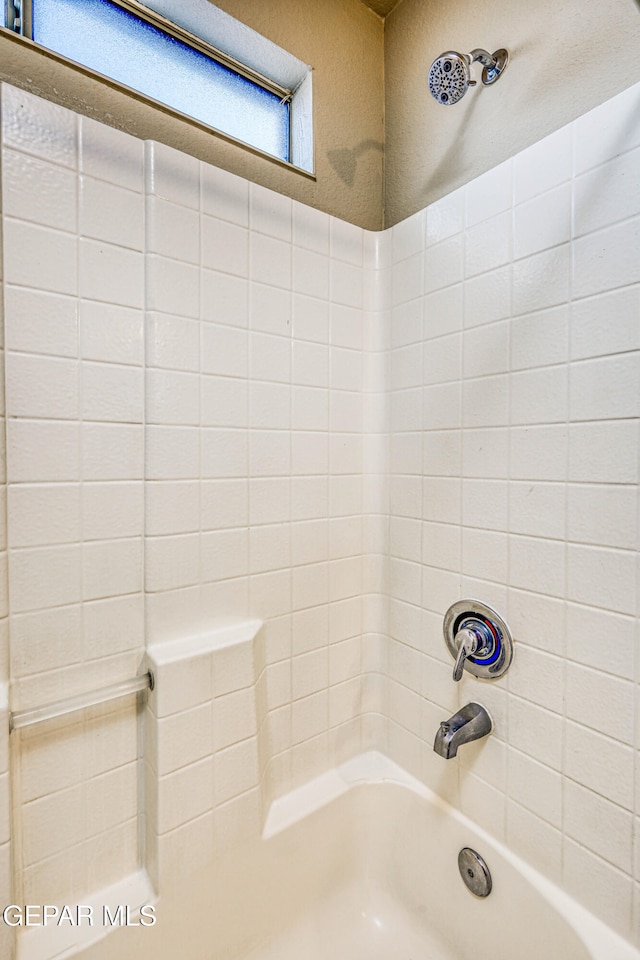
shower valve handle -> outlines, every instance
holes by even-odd
[[[458,642],[458,651],[457,656],[453,670],[453,679],[456,683],[461,680],[463,674],[464,662],[468,657],[476,653],[480,644],[477,636],[471,629],[463,628],[456,633],[455,641]]]
[[[484,680],[491,680],[500,678],[510,665],[513,654],[513,638],[505,621],[494,609],[478,600],[472,599],[463,599],[452,604],[446,612],[443,624],[443,634],[449,652],[455,662],[453,673],[454,682],[461,680],[464,672]]]

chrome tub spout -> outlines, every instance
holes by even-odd
[[[484,707],[477,703],[471,702],[463,707],[448,720],[441,723],[436,735],[433,749],[437,754],[445,759],[450,759],[456,756],[459,745],[487,736],[493,730],[493,723],[491,717]]]

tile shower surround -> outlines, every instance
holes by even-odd
[[[33,903],[62,875],[68,900],[135,870],[139,814],[143,811],[147,863],[156,883],[258,831],[270,800],[361,749],[381,748],[637,944],[640,912],[638,661],[638,480],[640,345],[640,86],[632,89],[381,235],[365,232],[157,144],[146,144],[4,85],[2,155],[6,372],[10,670],[14,710],[134,674],[149,647],[239,616],[265,621],[255,640],[168,667],[146,714],[144,752],[133,707],[103,708],[21,735],[13,785],[19,856],[17,887]],[[450,602],[474,594],[502,610],[519,642],[509,675],[494,684],[453,683],[440,623]],[[438,722],[473,697],[492,711],[496,732],[446,765],[430,748]],[[4,734],[0,773],[0,881],[8,875],[8,751]],[[51,823],[64,825],[53,843]]]

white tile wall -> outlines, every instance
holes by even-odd
[[[357,651],[330,672],[330,611],[350,596],[359,607],[363,545],[361,535],[362,334],[363,232],[328,219],[261,188],[172,152],[150,144],[147,165],[151,193],[147,221],[147,248],[163,256],[161,271],[153,266],[146,281],[152,320],[147,322],[146,420],[155,426],[147,435],[146,585],[149,639],[153,643],[203,629],[222,616],[254,615],[267,618],[263,670],[257,676],[261,720],[257,730],[260,773],[267,793],[281,792],[327,765],[331,728],[347,753],[360,748],[359,699],[344,702],[341,712],[329,717],[329,687],[340,693],[360,673]],[[183,296],[166,277],[186,259],[198,265],[202,283]],[[291,611],[300,630],[313,630],[312,653],[303,634],[291,658]],[[242,752],[230,748],[239,738],[233,732],[213,734],[229,739],[229,777]],[[361,624],[357,618],[347,637],[359,652]],[[195,428],[193,454],[180,455]],[[335,490],[335,512],[329,504],[329,475]],[[231,801],[223,784],[216,798]],[[170,193],[171,205],[157,199]],[[163,455],[161,444],[173,444]]]
[[[633,837],[638,818],[638,634],[639,202],[635,88],[383,234],[372,235],[155,143],[146,144],[7,87],[3,89],[3,205],[8,499],[9,625],[14,709],[137,672],[145,633],[151,645],[205,630],[227,618],[260,617],[265,624],[257,640],[164,671],[148,717],[144,767],[148,866],[157,883],[178,867],[184,845],[196,845],[190,864],[257,834],[267,801],[365,746],[384,749],[565,887],[627,937],[636,938],[640,883]],[[134,708],[90,714],[20,738],[23,861],[17,887],[29,901],[50,902],[52,877],[65,876],[67,899],[119,877],[137,864],[136,727]],[[519,643],[511,674],[494,685],[453,684],[439,624],[449,603],[474,593],[505,611]],[[480,695],[495,719],[495,734],[447,765],[430,750],[436,724],[462,702]],[[52,818],[60,818],[58,845],[47,846]],[[0,864],[7,864],[7,824],[0,834]],[[6,744],[0,782],[8,789]]]
[[[391,409],[392,413],[390,565],[391,675],[403,691],[391,695],[389,744],[404,765],[418,764],[420,737],[425,740],[419,775],[442,791],[443,763],[429,749],[437,722],[458,705],[476,696],[492,711],[496,726],[490,742],[463,755],[444,788],[472,816],[491,808],[489,828],[636,944],[639,877],[634,862],[634,757],[639,749],[636,702],[638,697],[638,503],[640,268],[636,122],[640,88],[636,87],[391,231],[396,262],[392,269]],[[465,678],[454,695],[439,623],[450,602],[474,594],[503,610],[517,637],[515,661],[509,675],[492,686]],[[423,333],[414,323],[411,339],[424,350],[407,349],[396,326],[399,317],[423,316]],[[396,675],[397,645],[423,661],[424,669]],[[418,457],[422,456],[423,501],[409,499]],[[410,708],[413,697],[422,696],[428,724],[420,726]],[[424,294],[412,268],[425,256]],[[422,386],[422,424],[412,402]],[[422,561],[422,593],[414,584]],[[420,623],[420,610],[437,614]]]
[[[0,715],[1,719],[0,732],[0,896],[8,903],[12,892],[11,833],[11,794],[8,720],[10,668],[8,638],[8,574],[7,551],[7,483],[6,460],[6,407],[3,375],[3,388],[0,392]],[[4,286],[4,248],[2,226],[6,201],[0,189],[0,291]],[[7,956],[12,955],[14,943],[14,932],[6,927],[0,931],[0,952]],[[0,298],[0,366],[4,373],[6,340],[4,332],[4,298]],[[3,159],[0,154],[0,183],[4,173]]]
[[[10,558],[9,629],[13,709],[34,705],[136,673],[144,644],[142,582],[143,270],[143,182],[134,174],[142,159],[142,145],[115,132],[111,142],[99,126],[5,86],[3,90],[3,232],[19,244],[35,242],[34,248],[4,245],[4,326],[9,344],[5,364],[12,437],[7,449],[7,544]],[[22,839],[11,896],[77,898],[138,868],[137,722],[134,702],[119,708],[102,708],[13,737],[20,777],[12,790]]]

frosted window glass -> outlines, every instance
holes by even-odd
[[[33,39],[44,46],[249,144],[285,160],[289,160],[289,106],[278,97],[126,11],[104,0],[33,0]]]

